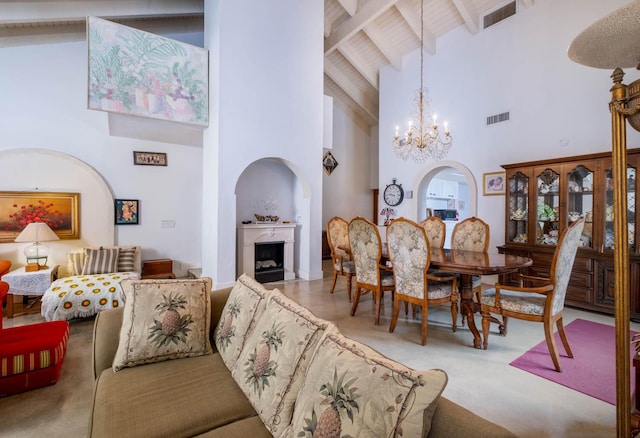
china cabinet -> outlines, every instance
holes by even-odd
[[[574,221],[582,217],[586,220],[579,250],[575,260],[567,293],[566,305],[608,313],[614,313],[613,254],[614,250],[613,219],[613,186],[611,152],[593,154],[504,165],[507,181],[505,201],[505,243],[497,249],[503,253],[528,256],[533,259],[533,265],[527,269],[530,275],[547,276],[559,234]],[[630,264],[630,308],[632,318],[640,318],[640,248],[636,243],[638,237],[635,229],[636,217],[636,176],[640,160],[640,149],[629,149],[627,160],[627,215]]]

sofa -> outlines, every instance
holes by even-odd
[[[96,316],[93,341],[94,396],[89,425],[89,437],[193,437],[396,436],[507,438],[514,434],[441,396],[448,378],[443,370],[415,371],[391,360],[363,344],[345,337],[333,323],[322,320],[275,289],[270,290],[243,274],[232,288],[211,291],[209,279],[189,280],[131,280],[124,283],[125,307],[101,312]],[[169,306],[184,313],[192,299],[180,292],[189,288],[204,290],[207,297],[197,297],[194,316],[182,314],[176,321],[199,321],[201,314],[206,320],[205,341],[197,341],[181,351],[175,350],[180,342],[159,342],[165,350],[153,352],[146,339],[156,341],[163,335],[159,328],[160,316],[148,316]],[[197,336],[201,329],[191,324],[187,336]],[[138,336],[138,330],[153,330],[149,336]],[[134,321],[141,315],[150,319],[146,322]]]

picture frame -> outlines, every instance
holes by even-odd
[[[0,191],[0,242],[13,242],[27,224],[34,222],[45,222],[56,234],[61,239],[80,239],[79,204],[80,194],[64,192],[34,192],[12,191]]]
[[[456,200],[454,199],[447,199],[447,209],[455,209],[456,207]]]
[[[139,215],[140,211],[139,206],[139,200],[123,199],[115,199],[115,206],[114,210],[115,216],[115,225],[139,225]]]
[[[483,173],[483,196],[503,195],[505,194],[506,180],[506,172],[491,172],[489,173]]]
[[[426,217],[428,218],[433,216],[433,209],[428,207],[426,209]]]
[[[326,151],[323,157],[323,168],[326,174],[329,175],[333,172],[338,165],[339,164],[333,155],[330,151]]]
[[[133,153],[134,165],[164,166],[167,166],[167,153],[153,152],[134,151]]]

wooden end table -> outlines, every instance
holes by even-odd
[[[39,306],[36,306],[42,296],[49,287],[53,281],[57,279],[59,265],[54,266],[30,272],[26,272],[24,267],[11,271],[3,276],[2,280],[9,284],[9,291],[7,295],[7,304],[6,309],[7,317],[10,318],[39,311]],[[14,313],[14,295],[18,295],[23,297],[32,296],[36,296],[36,300],[19,313]]]

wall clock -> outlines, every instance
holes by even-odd
[[[383,194],[383,198],[386,204],[392,207],[399,205],[403,201],[404,195],[404,191],[401,184],[396,184],[396,178],[393,178],[392,183],[386,186]]]

